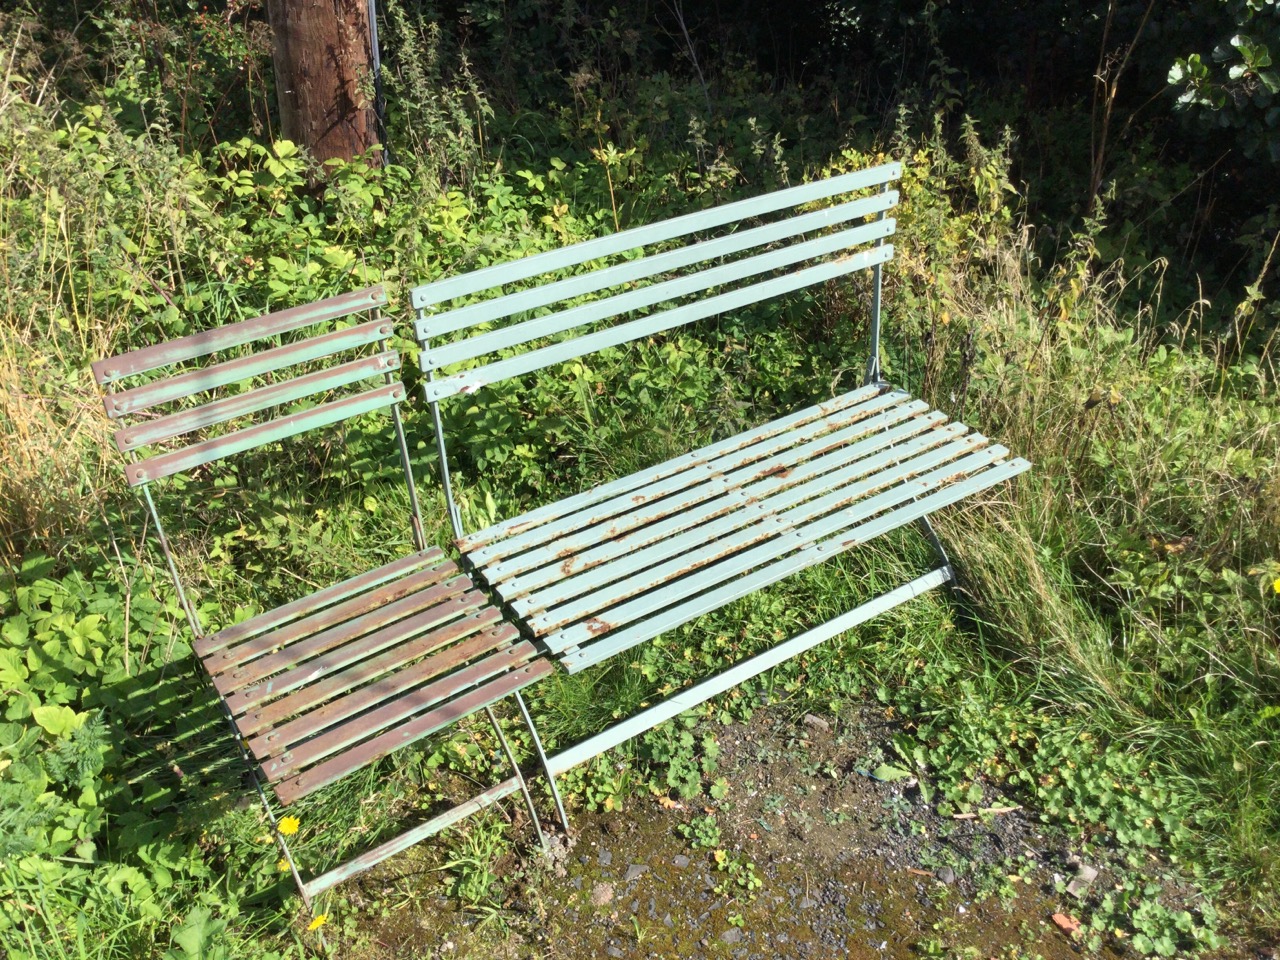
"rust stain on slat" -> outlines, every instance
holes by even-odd
[[[612,625],[604,621],[597,617],[592,617],[585,621],[585,628],[593,637],[598,636],[612,629]]]

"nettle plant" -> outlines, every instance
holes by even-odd
[[[0,686],[7,692],[0,728],[0,862],[4,863],[5,885],[20,895],[0,900],[0,934],[21,928],[31,919],[19,908],[27,890],[53,884],[72,897],[78,889],[88,902],[128,902],[153,920],[160,920],[155,873],[120,858],[112,846],[128,845],[131,785],[119,781],[120,700],[136,675],[174,653],[179,642],[170,631],[178,613],[169,602],[155,597],[138,571],[126,592],[100,571],[91,579],[77,573],[61,579],[49,578],[54,562],[42,557],[27,560],[0,590]],[[145,865],[146,851],[135,843],[132,850]]]

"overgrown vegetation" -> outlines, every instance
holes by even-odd
[[[1205,175],[1193,152],[1163,158],[1140,120],[1092,183],[1098,159],[1029,172],[1092,121],[1064,107],[1036,123],[955,63],[955,14],[926,3],[896,97],[833,67],[801,87],[778,61],[770,78],[743,33],[691,32],[654,40],[639,4],[600,17],[570,3],[390,5],[387,20],[392,165],[341,165],[310,190],[310,160],[272,138],[261,12],[251,2],[199,13],[104,5],[73,32],[15,14],[0,22],[0,541],[6,564],[0,580],[0,942],[10,956],[180,957],[323,954],[322,929],[307,930],[215,705],[198,681],[179,610],[124,484],[87,365],[106,353],[383,280],[399,295],[408,284],[892,155],[905,161],[899,254],[887,276],[887,374],[1035,463],[995,504],[946,516],[942,531],[964,577],[960,593],[923,599],[766,675],[564,778],[573,805],[615,811],[642,794],[718,800],[716,728],[765,705],[834,711],[871,698],[903,722],[896,750],[941,804],[968,810],[1010,791],[1083,844],[1130,857],[1131,879],[1089,902],[1094,944],[1118,930],[1138,953],[1186,953],[1239,930],[1280,928],[1280,551],[1280,407],[1275,400],[1275,196],[1234,199],[1235,272],[1175,227],[1187,189]],[[862,363],[864,289],[854,281],[767,313],[730,318],[485,396],[484,409],[446,408],[467,424],[460,494],[473,522],[684,449],[851,383]],[[372,445],[373,420],[323,450],[298,453],[315,481],[286,498],[266,498],[233,471],[220,475],[215,507],[177,521],[179,562],[200,584],[201,615],[212,624],[409,547],[405,505]],[[565,744],[864,595],[924,553],[904,539],[794,579],[643,646],[631,660],[537,686],[533,702],[549,742]],[[501,756],[484,731],[467,727],[300,803],[296,847],[305,866],[317,869],[432,808],[459,777],[493,781]],[[1248,3],[1255,37],[1232,45],[1245,69],[1224,79],[1182,53],[1184,101],[1265,144],[1276,124],[1234,94],[1242,82],[1271,90],[1264,29],[1275,5]],[[438,862],[451,894],[485,912],[500,911],[499,860],[528,838],[486,819],[456,833]],[[325,908],[338,935],[358,942],[359,906],[338,894]],[[419,476],[433,471],[428,417],[411,410]],[[692,843],[715,848],[719,830],[710,816],[688,825]],[[423,484],[435,538],[448,539],[434,484]],[[733,861],[724,883],[752,892],[753,865]],[[875,40],[870,13],[845,39],[854,46]],[[905,29],[876,4],[882,40]],[[1046,193],[1101,198],[1059,210]],[[1218,285],[1209,305],[1193,281],[1201,270]],[[1112,26],[1136,30],[1140,13],[1123,8]]]

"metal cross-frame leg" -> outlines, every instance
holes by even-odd
[[[549,847],[548,842],[544,833],[525,779],[507,739],[491,707],[486,707],[485,711],[498,738],[519,785],[541,846],[545,852]]]
[[[515,696],[542,768],[547,778],[556,807],[562,830],[567,836],[569,829],[569,825],[562,799],[555,777],[550,768],[541,739],[534,724],[530,713],[521,693],[516,691]]]
[[[954,568],[946,550],[927,516],[922,516],[917,522],[923,536],[929,543],[933,549],[938,560],[940,568],[944,568],[949,571],[954,580]]]
[[[460,538],[465,534],[461,514],[454,495],[445,442],[445,436],[439,402],[431,399],[426,392],[426,384],[433,380],[435,372],[428,370],[425,374],[423,389],[432,417],[440,469],[440,476],[450,523],[456,538]],[[567,834],[569,827],[560,792],[529,710],[520,692],[516,690],[515,697],[541,766],[549,784],[562,828]],[[512,759],[526,803],[532,812],[534,808],[533,800],[526,783],[513,758]],[[423,311],[419,311],[419,319],[424,316]],[[541,828],[538,824],[539,834],[541,839]],[[538,822],[535,814],[534,821],[537,826]]]

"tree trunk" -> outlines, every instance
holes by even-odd
[[[319,161],[335,158],[349,160],[378,143],[374,109],[368,0],[269,0],[269,18],[273,36],[273,60],[283,137],[307,148]]]

